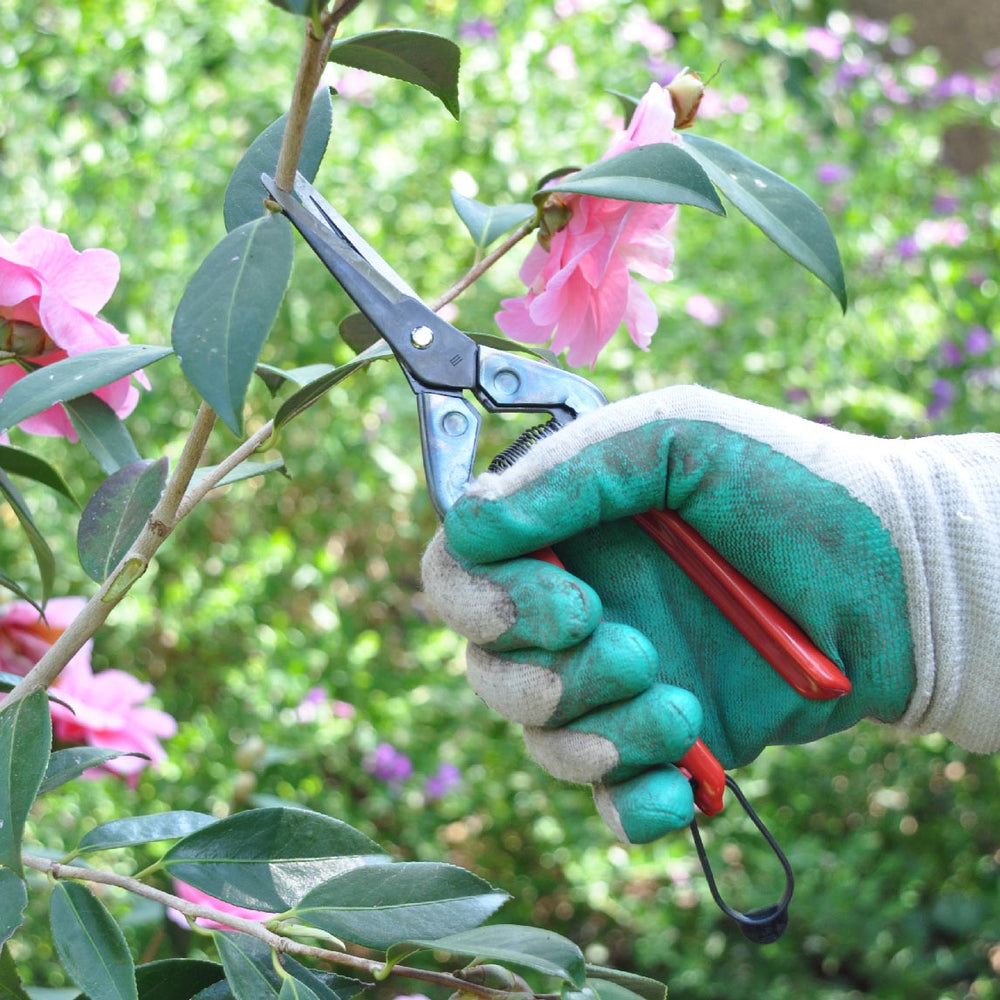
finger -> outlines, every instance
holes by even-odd
[[[602,622],[584,642],[565,651],[519,650],[514,653],[498,653],[470,644],[467,654],[467,675],[472,688],[489,707],[511,721],[532,726],[560,726],[597,708],[637,696],[654,684],[659,658],[649,640],[637,630],[623,625]]]
[[[699,736],[703,714],[698,700],[689,692],[671,685],[655,684],[637,697],[593,712],[565,726],[554,728],[525,726],[524,737],[529,753],[545,769],[556,777],[575,782],[612,784],[629,779],[651,768],[678,760]]]
[[[561,568],[536,559],[521,559],[489,566],[471,565],[455,557],[442,532],[438,532],[426,550],[422,565],[424,588],[433,605],[448,625],[478,645],[486,644],[497,650],[532,648],[556,650],[576,645],[594,631],[602,615],[601,601],[591,587]]]
[[[597,810],[613,833],[626,843],[641,844],[651,842],[666,834],[689,825],[694,817],[693,790],[689,781],[674,767],[651,770],[632,779],[615,785],[595,785],[593,791]]]

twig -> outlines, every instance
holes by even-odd
[[[192,902],[144,883],[133,877],[106,870],[63,864],[59,861],[24,853],[21,860],[25,866],[48,875],[55,879],[68,879],[117,887],[175,910],[192,919],[207,919],[255,938],[277,952],[312,957],[367,975],[376,980],[387,974],[404,978],[415,979],[483,997],[487,1000],[497,1000],[507,995],[506,991],[480,986],[450,974],[400,965],[388,966],[384,963],[343,952],[298,942],[275,932],[259,921],[239,916],[202,904]]]
[[[537,219],[533,217],[522,224],[505,240],[492,251],[478,262],[436,301],[430,306],[434,311],[438,311],[445,305],[456,298],[480,277],[519,242],[537,227]]]

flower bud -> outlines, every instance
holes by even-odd
[[[10,319],[0,319],[0,350],[14,356],[27,358],[38,357],[54,349],[56,345],[52,342],[43,329],[32,324]]]
[[[697,74],[691,71],[682,70],[666,88],[670,94],[675,116],[674,129],[681,129],[689,127],[694,121],[705,90],[705,85]]]
[[[569,222],[572,216],[572,210],[565,200],[555,193],[545,201],[542,209],[538,235],[538,240],[545,249],[549,251],[551,237],[564,228]]]

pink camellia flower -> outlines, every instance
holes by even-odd
[[[0,235],[0,349],[9,358],[20,357],[42,366],[98,348],[126,344],[128,339],[113,326],[96,315],[110,297],[118,281],[120,269],[118,256],[106,249],[75,250],[66,235],[35,226],[24,231],[12,244]],[[77,436],[64,409],[57,405],[20,423],[22,429],[35,434],[65,437],[74,442]],[[123,378],[95,392],[121,417],[128,415],[138,402],[138,392],[129,378]],[[26,374],[19,364],[14,361],[0,365],[0,395]],[[148,388],[144,375],[137,373],[138,382]]]
[[[188,902],[206,906],[236,917],[262,922],[269,920],[276,915],[273,913],[245,908],[213,897],[186,883],[176,880],[173,884],[174,895]],[[206,917],[197,917],[194,922],[203,928],[230,930],[230,926]],[[175,908],[168,908],[167,914],[170,919],[182,926],[188,926],[187,917]]]
[[[154,763],[166,758],[160,740],[173,736],[178,728],[175,719],[168,713],[142,705],[153,693],[152,685],[143,683],[121,670],[107,669],[95,674],[91,667],[92,642],[87,642],[72,658],[51,688],[64,705],[51,701],[54,737],[61,742],[145,754]],[[25,601],[15,601],[0,609],[0,669],[22,676],[28,672],[72,621],[85,603],[82,598],[54,598],[45,605],[45,619],[40,618],[37,610]],[[120,757],[106,762],[104,768],[134,783],[139,773],[149,763],[140,757]],[[101,770],[86,772],[88,777],[100,776]]]
[[[633,277],[633,272],[656,281],[670,280],[674,250],[670,232],[677,205],[642,203],[583,195],[555,195],[553,208],[561,227],[543,234],[524,261],[519,275],[529,288],[525,296],[503,300],[495,319],[501,330],[514,339],[530,343],[550,342],[556,353],[566,350],[570,365],[591,364],[623,321],[634,343],[646,351],[659,322],[653,302]],[[643,145],[679,141],[674,131],[675,114],[669,91],[654,82],[640,102],[628,127],[614,138],[604,159]]]

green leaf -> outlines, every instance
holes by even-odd
[[[244,907],[280,913],[296,905],[313,887],[352,868],[387,860],[379,846],[347,824],[311,811],[292,807],[274,807],[239,812],[183,839],[166,854],[162,863],[172,875],[215,897]]]
[[[274,984],[276,976],[272,966],[271,950],[258,941],[243,934],[229,931],[217,931],[212,934],[226,973],[226,980],[236,1000],[264,1000],[280,995]]]
[[[24,990],[13,959],[5,947],[0,953],[0,1000],[31,1000],[29,994]]]
[[[94,581],[103,582],[121,561],[146,525],[149,517],[159,501],[166,483],[169,460],[165,457],[155,461],[142,461],[130,464],[114,473],[100,485],[88,502],[81,516],[77,534],[78,555],[83,569]]]
[[[9,590],[21,599],[27,601],[41,613],[42,611],[42,605],[35,600],[22,586],[5,574],[0,571],[0,587]]]
[[[134,964],[121,929],[97,898],[80,883],[60,882],[54,886],[50,907],[50,920],[54,944],[62,965],[75,984],[92,1000],[138,1000]]]
[[[11,474],[28,478],[49,488],[79,506],[70,488],[58,471],[47,462],[37,456],[25,451],[0,444],[0,468]]]
[[[5,671],[0,671],[0,691],[7,691],[12,690],[24,679],[22,676]],[[62,700],[49,689],[46,693],[49,700],[69,708],[68,703]],[[41,615],[41,608],[39,612]]]
[[[293,977],[289,976],[283,980],[279,995],[279,1000],[319,1000],[317,994],[311,989],[303,983]]]
[[[452,189],[451,198],[454,208],[471,235],[476,246],[480,249],[484,249],[502,234],[534,217],[537,213],[535,206],[529,203],[519,203],[497,206],[491,206],[477,200],[464,196]]]
[[[333,370],[334,366],[327,364],[315,364],[288,369],[282,369],[259,362],[255,369],[256,374],[262,379],[273,397],[287,383],[302,386]]]
[[[533,198],[536,204],[544,202],[550,192],[558,191],[624,200],[653,203],[688,204],[721,215],[726,213],[706,172],[683,148],[671,143],[658,143],[638,147],[589,165],[576,172],[564,176],[537,192]]]
[[[170,348],[147,345],[124,345],[93,350],[33,370],[9,387],[0,400],[0,430],[7,430],[28,417],[38,414],[54,404],[81,397],[160,360],[172,353]]]
[[[626,129],[631,122],[632,117],[640,102],[640,98],[617,90],[608,88],[606,92],[618,99],[621,106],[624,117],[624,124]]]
[[[38,690],[0,711],[0,863],[18,874],[22,873],[21,844],[25,822],[44,775],[51,748],[51,718],[45,691]]]
[[[268,0],[272,5],[278,8],[299,16],[306,17],[313,17],[316,9],[317,0]]]
[[[96,460],[107,475],[112,474],[122,467],[142,459],[124,423],[109,405],[97,396],[91,394],[64,403],[72,424],[82,443]]]
[[[234,483],[265,475],[271,472],[278,471],[287,477],[289,473],[284,459],[279,458],[266,462],[256,462],[246,461],[237,466],[217,482],[213,488],[217,488],[230,485]],[[201,481],[214,472],[216,466],[206,466],[198,469],[192,477],[190,487],[196,487]]]
[[[356,354],[360,354],[374,345],[381,339],[381,334],[366,316],[359,312],[350,314],[340,321],[338,328],[339,334],[344,341]]]
[[[614,984],[646,1000],[665,1000],[667,993],[667,986],[659,981],[633,973],[620,971],[616,969],[588,964],[586,968],[587,978],[587,985],[591,987],[605,1000],[605,983]],[[606,1000],[614,1000],[609,996]]]
[[[698,135],[684,135],[683,143],[689,154],[698,160],[721,192],[781,249],[822,281],[834,294],[846,312],[847,294],[843,268],[835,238],[825,215],[816,203],[797,187],[777,174],[719,142]]]
[[[224,969],[220,964],[196,959],[166,959],[138,966],[135,971],[138,994],[138,1000],[190,1000],[199,992],[207,987],[224,979]]]
[[[204,813],[185,810],[173,811],[113,820],[95,827],[82,838],[74,853],[78,855],[96,851],[101,851],[171,839],[183,838],[216,822],[216,818]]]
[[[645,1000],[642,996],[617,982],[609,980],[588,978],[583,991],[578,996],[587,997],[591,1000]],[[666,987],[662,987],[660,993],[661,1000],[666,996]],[[568,1000],[568,996],[563,999]]]
[[[262,172],[273,176],[275,172],[288,118],[287,112],[261,132],[246,151],[232,174],[225,193],[223,210],[226,229],[231,231],[246,223],[256,220],[267,213],[263,203],[266,193],[260,181]],[[309,113],[297,170],[310,182],[314,179],[326,150],[332,126],[332,104],[329,88],[323,88],[314,96]],[[303,0],[303,5],[308,7],[308,0]]]
[[[403,29],[389,29],[370,32],[334,41],[329,54],[330,61],[418,85],[439,99],[455,119],[459,117],[458,79],[459,75],[460,50],[455,43],[439,35],[422,31]]]
[[[23,919],[23,912],[27,904],[27,888],[22,878],[12,869],[5,867],[0,867],[0,946],[11,937],[21,924]]]
[[[61,786],[92,768],[99,767],[110,760],[125,756],[131,756],[149,759],[145,754],[112,750],[96,747],[81,746],[55,751],[51,754],[45,774],[38,793],[43,794]]]
[[[388,959],[394,962],[404,955],[421,950],[431,950],[518,966],[559,978],[577,987],[582,987],[586,978],[584,958],[579,948],[571,941],[553,932],[537,928],[514,925],[494,924],[449,936],[401,943],[388,949]]]
[[[42,589],[41,604],[46,602],[53,586],[55,575],[55,558],[48,544],[36,525],[23,497],[5,473],[0,470],[0,492],[9,503],[27,539],[35,557]]]
[[[173,319],[172,340],[181,368],[192,385],[236,435],[242,435],[244,399],[261,350],[275,318],[290,275],[294,247],[291,226],[282,214],[273,214],[244,224],[230,232],[208,255],[186,287]]]
[[[382,950],[403,939],[452,934],[478,926],[509,898],[472,873],[453,865],[425,862],[371,865],[349,871],[318,886],[304,896],[294,911],[295,919],[361,945]]]
[[[331,369],[324,375],[309,383],[289,397],[279,409],[274,419],[275,427],[279,428],[303,412],[319,400],[328,390],[354,373],[376,360],[393,357],[392,351],[385,342],[381,341],[345,364]]]

